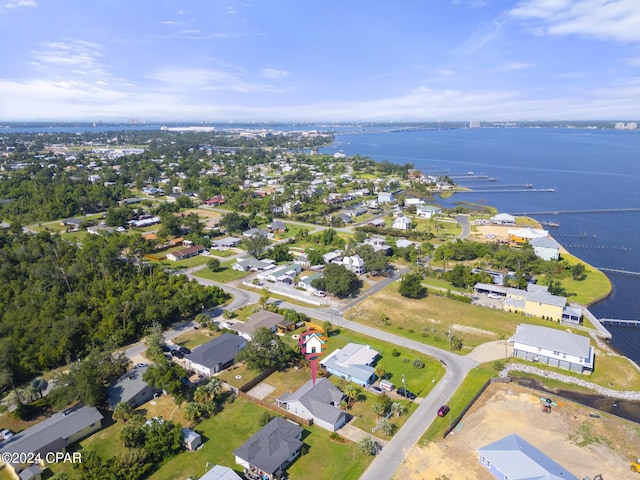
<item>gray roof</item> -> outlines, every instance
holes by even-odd
[[[277,220],[275,220],[268,226],[273,230],[287,230],[287,227],[285,223],[281,221]]]
[[[368,346],[353,343],[349,343],[344,347],[333,352],[326,358],[321,361],[321,364],[327,368],[342,372],[352,377],[363,380],[369,379],[375,372],[374,368],[370,366],[373,362],[379,353]]]
[[[12,453],[27,452],[40,453],[44,456],[46,452],[54,452],[59,451],[69,445],[68,439],[103,418],[102,414],[94,407],[84,407],[80,405],[55,414],[43,421],[23,431],[18,433],[2,445],[2,451]]]
[[[284,321],[284,316],[267,310],[262,310],[250,316],[246,322],[242,323],[238,322],[232,325],[232,328],[237,331],[245,333],[252,336],[258,328],[265,328],[272,329],[277,325]]]
[[[479,455],[490,461],[491,465],[511,480],[579,480],[579,478],[569,472],[559,464],[547,456],[535,447],[516,434],[512,434],[482,448],[478,449]]]
[[[320,378],[313,387],[313,379],[307,382],[294,393],[286,393],[277,399],[279,403],[290,403],[298,401],[315,417],[335,425],[344,413],[339,407],[341,401],[343,397],[343,393],[326,378]]]
[[[23,470],[19,473],[19,476],[20,480],[30,480],[38,475],[42,474],[43,470],[37,465],[32,465],[27,468]]]
[[[548,292],[539,290],[533,291],[524,290],[513,288],[507,288],[507,295],[521,296],[528,301],[546,304],[555,306],[564,307],[566,306],[566,298],[550,294]]]
[[[243,480],[234,470],[228,467],[220,465],[216,465],[209,470],[203,475],[200,477],[200,480]]]
[[[147,383],[142,379],[143,374],[144,374],[149,366],[145,365],[133,369],[124,374],[107,388],[107,403],[113,410],[119,402],[128,402],[145,389],[149,387]]]
[[[186,359],[190,361],[211,369],[218,365],[222,365],[234,359],[238,353],[246,344],[246,340],[238,335],[227,332],[210,341],[195,348],[191,353],[186,355]]]
[[[529,241],[529,244],[534,247],[539,247],[559,249],[562,246],[558,242],[551,237],[547,236],[548,237],[540,237],[534,238]]]
[[[302,441],[298,439],[301,435],[303,429],[298,425],[279,417],[274,417],[271,421],[255,434],[234,452],[234,455],[246,461],[251,465],[255,466],[267,473],[272,475],[277,472],[282,464],[297,450],[302,446]]]
[[[234,237],[230,236],[232,237],[228,237],[218,240],[214,240],[212,243],[217,246],[230,247],[232,247],[238,244],[242,241],[240,238]]]
[[[534,347],[539,347],[572,355],[583,358],[590,358],[591,347],[589,338],[564,331],[545,327],[527,324],[519,324],[511,340],[516,342]]]
[[[182,434],[183,438],[186,442],[190,443],[199,438],[201,438],[200,434],[188,428],[182,428]]]

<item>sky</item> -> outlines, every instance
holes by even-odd
[[[640,0],[327,0],[320,2],[285,0],[0,0],[0,121],[114,121],[273,122],[286,121],[331,122],[565,120],[640,120]]]

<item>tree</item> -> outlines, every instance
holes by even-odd
[[[319,250],[313,249],[307,249],[306,252],[305,252],[309,261],[311,266],[320,265],[322,265],[324,262],[322,255],[322,254]]]
[[[378,417],[378,418],[383,416],[387,414],[390,410],[391,406],[391,401],[389,397],[384,393],[377,397],[376,401],[372,404],[372,408]]]
[[[421,298],[425,295],[426,289],[421,285],[422,279],[421,275],[413,273],[408,273],[403,276],[398,290],[401,295],[405,297],[410,298],[416,299]]]
[[[328,320],[323,322],[322,327],[327,337],[330,337],[333,330],[333,324],[329,321]]]
[[[372,456],[376,455],[378,451],[378,447],[374,440],[369,436],[362,439],[358,444],[358,448],[360,452],[366,455]]]
[[[212,272],[216,272],[220,271],[221,267],[221,263],[219,259],[215,258],[213,258],[207,262],[207,266]]]
[[[406,414],[407,412],[407,408],[400,402],[393,402],[391,406],[391,410],[397,417],[402,416]]]
[[[571,274],[573,279],[579,281],[583,281],[586,277],[586,269],[585,265],[581,263],[576,263],[571,269]]]
[[[280,243],[275,245],[274,245],[269,254],[269,258],[273,259],[275,262],[280,263],[289,261],[293,260],[293,257],[289,250],[288,244],[284,243]]]
[[[201,417],[201,407],[198,402],[188,402],[185,406],[183,411],[183,415],[186,420],[190,421],[194,421]],[[194,398],[195,400],[195,393]]]
[[[454,351],[458,351],[462,349],[463,344],[463,340],[455,335],[451,335],[450,340],[450,350]]]
[[[270,243],[268,239],[263,235],[258,234],[254,234],[252,237],[248,238],[243,241],[243,245],[246,251],[252,256],[257,257],[268,247]]]
[[[221,218],[220,223],[221,226],[225,227],[232,232],[242,232],[248,229],[249,227],[248,221],[246,217],[239,214],[235,212],[230,212]]]
[[[119,402],[114,409],[112,417],[115,421],[120,421],[126,423],[131,417],[133,413],[133,409],[128,402]]]
[[[294,355],[293,350],[278,337],[267,328],[258,328],[255,332],[252,340],[248,342],[244,348],[236,355],[236,360],[246,363],[248,368],[255,371],[261,371],[273,367],[283,367]]]
[[[382,379],[384,378],[386,373],[384,365],[383,365],[380,363],[378,363],[375,368],[375,374],[378,378]]]
[[[349,406],[351,406],[351,405],[355,399],[357,399],[360,393],[360,389],[352,383],[349,383],[344,387],[343,392],[347,397],[348,398]]]
[[[378,427],[382,433],[388,436],[392,436],[397,430],[397,425],[391,423],[388,419],[384,418],[378,422]]]
[[[352,293],[356,293],[360,287],[361,282],[354,273],[346,269],[343,265],[330,264],[326,266],[324,273],[324,278],[326,287],[326,291],[338,297],[342,298]]]

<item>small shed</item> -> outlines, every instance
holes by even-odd
[[[194,451],[202,444],[202,440],[201,435],[187,428],[182,428],[183,442],[186,449],[190,451]]]
[[[387,380],[384,380],[384,379],[380,381],[380,388],[385,391],[388,392],[392,392],[395,387],[392,383]]]

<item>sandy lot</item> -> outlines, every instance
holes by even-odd
[[[461,421],[462,427],[446,438],[422,448],[417,446],[412,449],[393,479],[434,480],[440,475],[446,475],[449,480],[494,480],[493,476],[479,463],[477,449],[513,433],[518,434],[581,479],[587,476],[591,478],[600,473],[604,480],[640,480],[640,475],[630,472],[629,465],[632,458],[640,455],[640,425],[599,412],[600,418],[593,418],[588,415],[597,411],[571,402],[557,401],[564,406],[554,407],[551,414],[543,413],[538,392],[513,384],[492,384]]]
[[[471,233],[470,237],[476,241],[493,242],[497,241],[508,242],[508,230],[518,229],[522,227],[515,226],[495,225],[481,225],[476,227],[476,231]],[[559,253],[568,253],[562,246]],[[553,232],[550,232],[550,236],[553,237]],[[488,234],[491,238],[487,238]]]

